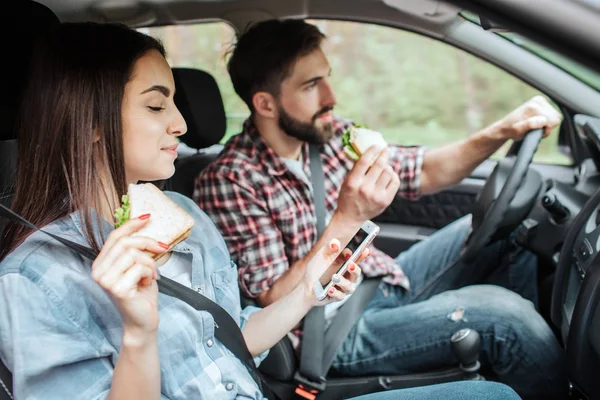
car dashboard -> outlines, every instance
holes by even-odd
[[[573,216],[565,228],[549,229],[546,236],[564,237],[559,252],[554,255],[556,267],[551,305],[551,321],[557,327],[566,350],[566,368],[572,391],[572,398],[589,399],[600,399],[600,322],[600,246],[600,181],[597,176],[600,169],[600,120],[595,118],[579,116],[575,120],[578,133],[588,148],[593,171],[581,180],[580,185],[585,185],[585,192],[594,192],[588,196],[579,190],[579,195],[574,195],[573,189],[560,188],[556,197],[559,203]]]

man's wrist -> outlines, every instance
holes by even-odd
[[[494,144],[501,143],[505,142],[508,138],[506,126],[504,120],[499,120],[480,131],[479,135],[475,135],[475,137],[479,136],[480,137],[485,138],[486,141],[490,142],[494,142]]]
[[[337,231],[343,227],[352,231],[357,231],[362,225],[366,220],[364,219],[360,219],[355,216],[349,215],[344,214],[341,210],[337,209],[333,214],[329,225],[335,227]]]

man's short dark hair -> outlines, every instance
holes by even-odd
[[[286,19],[284,20],[269,20],[253,24],[239,37],[228,63],[228,69],[235,91],[253,112],[252,97],[257,91],[265,91],[275,96],[279,95],[281,83],[288,77],[297,59],[310,53],[319,48],[325,36],[316,26],[299,19]]]

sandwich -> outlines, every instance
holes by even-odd
[[[388,146],[386,141],[380,132],[375,131],[356,125],[357,126],[351,125],[346,131],[342,139],[344,147],[344,152],[348,157],[354,161],[357,161],[366,152],[369,147],[374,146],[381,150]]]
[[[142,184],[129,184],[128,193],[122,196],[122,205],[115,211],[115,227],[119,227],[131,218],[135,218],[148,213],[152,216],[144,227],[132,235],[135,236],[146,236],[170,246],[165,252],[167,252],[190,235],[191,230],[194,225],[194,219],[153,184],[149,183]],[[158,254],[148,252],[156,261],[165,253]]]

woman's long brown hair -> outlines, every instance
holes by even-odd
[[[20,108],[17,139],[19,144],[16,189],[11,209],[36,225],[42,227],[75,211],[83,215],[83,230],[87,241],[94,250],[99,251],[102,245],[94,230],[94,226],[101,226],[99,211],[94,222],[91,210],[101,210],[106,201],[115,206],[111,193],[126,193],[126,185],[121,108],[126,83],[130,80],[135,62],[149,50],[156,50],[165,55],[164,47],[155,39],[122,25],[87,23],[64,23],[54,30],[38,44],[32,57],[30,75]],[[30,228],[11,221],[4,230],[0,252],[0,260],[17,247],[33,232]],[[102,182],[103,171],[108,182]],[[107,188],[106,184],[113,185],[115,189]]]

